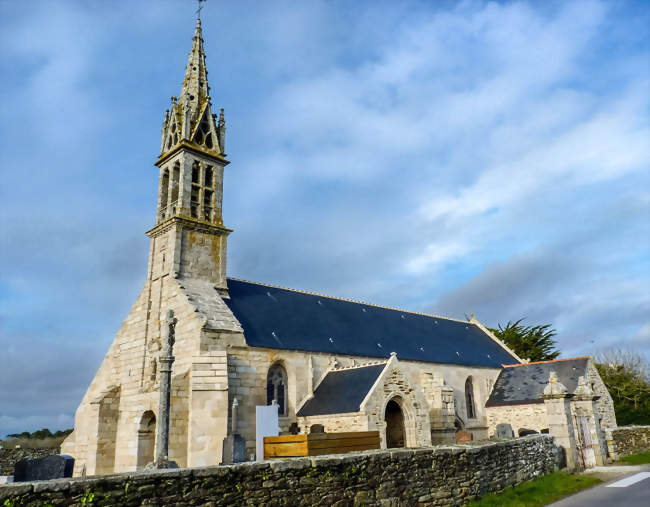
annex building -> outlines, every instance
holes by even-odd
[[[172,309],[177,319],[171,387],[169,457],[183,467],[221,464],[224,439],[233,432],[230,408],[237,399],[238,413],[235,431],[245,439],[247,456],[255,451],[255,406],[277,404],[281,432],[309,432],[312,425],[322,425],[326,432],[380,430],[382,447],[423,446],[454,441],[457,430],[472,434],[475,440],[487,438],[499,422],[511,422],[516,404],[493,393],[496,380],[506,385],[502,371],[523,372],[526,365],[502,370],[502,365],[520,365],[523,361],[475,319],[468,322],[336,298],[226,277],[227,239],[232,230],[223,225],[222,211],[224,171],[229,162],[226,157],[226,127],[223,109],[213,114],[200,19],[198,19],[180,95],[173,98],[164,118],[160,154],[155,164],[160,171],[155,225],[147,233],[151,240],[145,283],[76,412],[74,431],[62,445],[62,451],[75,457],[75,475],[94,475],[137,470],[153,460],[159,392],[157,360],[161,350],[161,332],[166,312]],[[484,406],[488,400],[503,404],[508,421],[501,421]]]

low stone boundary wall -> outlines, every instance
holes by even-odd
[[[527,481],[537,476],[557,470],[561,456],[551,436],[534,435],[526,437],[498,442],[410,449],[379,450],[353,454],[324,456],[191,469],[167,470],[28,483],[0,486],[0,505],[11,507],[15,505],[87,506],[119,505],[128,506],[149,505],[168,506],[211,505],[328,505],[346,506],[367,505],[461,505],[476,497]]]
[[[59,453],[59,447],[55,448],[28,448],[8,449],[0,448],[0,475],[13,475],[15,462],[16,463],[24,458],[40,458]]]
[[[606,430],[606,437],[608,445],[609,455],[616,459],[634,454],[650,451],[650,426],[628,426],[626,427],[620,427]]]

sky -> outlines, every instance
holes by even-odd
[[[650,355],[650,6],[649,2],[319,1],[207,1],[202,16],[213,108],[226,108],[228,165],[226,169],[223,211],[225,225],[233,229],[228,246],[228,276],[463,319],[471,314],[491,328],[523,317],[528,325],[552,323],[563,358],[590,354],[609,347],[625,347]],[[27,430],[70,428],[76,408],[144,282],[149,241],[144,233],[154,224],[161,125],[170,97],[179,93],[195,24],[196,3],[189,0],[123,1],[0,1],[0,174],[0,435]]]

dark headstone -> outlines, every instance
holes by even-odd
[[[74,464],[74,460],[71,456],[59,454],[36,459],[25,458],[16,463],[14,469],[14,482],[38,481],[72,477]]]
[[[231,434],[224,439],[223,448],[222,463],[227,464],[234,463],[238,463],[246,461],[246,444],[244,439],[238,434],[233,435]]]
[[[539,433],[535,430],[522,428],[518,430],[519,437],[521,437],[533,434],[537,434]]]
[[[511,425],[507,423],[500,423],[502,424],[497,424],[496,429],[496,438],[514,438],[514,433],[513,429]]]
[[[324,425],[320,424],[312,424],[310,428],[310,433],[324,433]]]

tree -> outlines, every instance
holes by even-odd
[[[608,349],[595,355],[594,360],[600,376],[607,387],[613,400],[618,425],[641,424],[650,424],[650,367],[640,354],[632,350]]]
[[[524,317],[515,322],[509,321],[504,328],[500,323],[498,329],[489,329],[493,334],[501,340],[509,347],[520,357],[534,362],[539,361],[553,360],[560,355],[560,351],[555,348],[556,343],[553,337],[557,334],[555,330],[551,328],[551,324],[528,326],[522,324]]]

